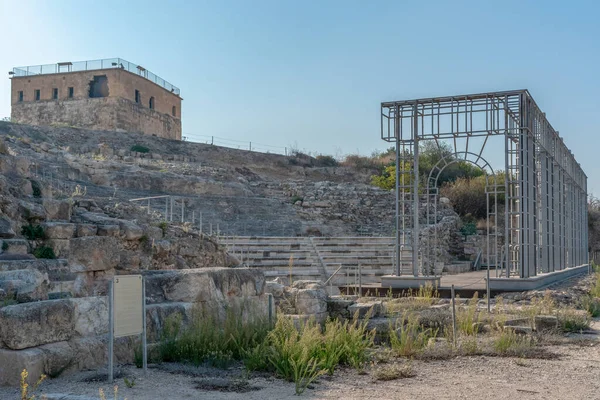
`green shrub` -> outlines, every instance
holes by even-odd
[[[477,228],[476,223],[472,222],[467,222],[469,223],[464,223],[460,229],[460,231],[461,235],[466,236],[464,237],[474,235],[477,233]]]
[[[56,259],[56,256],[52,248],[47,246],[41,246],[36,248],[33,252],[33,254],[36,258],[41,259]]]
[[[294,204],[298,201],[302,201],[301,202],[303,201],[303,197],[302,197],[295,195],[293,196],[292,196],[291,200],[291,204]]]
[[[493,348],[498,355],[513,356],[517,356],[521,357],[525,356],[530,348],[534,346],[532,338],[528,336],[520,335],[511,330],[504,330],[493,342]]]
[[[3,242],[2,245],[2,251],[4,251],[8,250],[9,246],[7,242]]]
[[[150,151],[150,149],[149,148],[142,145],[136,144],[137,145],[133,145],[130,149],[130,151],[134,152],[143,153],[149,153]]]
[[[589,316],[585,313],[574,309],[563,307],[558,310],[558,317],[559,327],[565,332],[578,332],[589,329],[590,325],[590,321]]]
[[[41,186],[39,182],[35,180],[30,180],[32,188],[32,193],[35,198],[41,198],[42,196],[42,190]]]
[[[593,319],[600,316],[600,299],[597,297],[593,297],[588,295],[582,297],[580,301],[580,305],[582,309],[587,311]]]
[[[30,224],[22,226],[21,233],[24,236],[29,240],[36,240],[44,238],[44,231],[42,226],[38,225],[35,225]]]
[[[393,351],[399,356],[410,357],[422,351],[427,346],[429,339],[437,337],[438,329],[424,328],[420,326],[417,316],[411,314],[405,313],[402,318],[398,319],[394,327],[390,322],[390,344]]]
[[[337,160],[333,157],[328,155],[319,155],[315,158],[316,160],[316,166],[321,167],[337,167],[339,164]]]

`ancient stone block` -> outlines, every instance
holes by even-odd
[[[77,224],[76,229],[76,237],[96,236],[96,235],[98,231],[98,226],[93,224]]]
[[[41,224],[44,230],[44,234],[47,239],[69,239],[73,237],[75,232],[75,224],[60,222],[46,222]]]
[[[143,229],[139,226],[131,222],[125,221],[120,223],[120,231],[121,235],[125,237],[126,240],[139,240],[144,234]]]
[[[300,289],[297,293],[295,303],[295,307],[298,314],[303,315],[307,315],[325,313],[327,312],[327,292],[323,289]]]
[[[68,258],[70,251],[70,239],[49,239],[45,241],[45,245],[46,245],[52,248],[57,258]]]
[[[21,270],[0,271],[0,287],[10,296],[14,296],[20,302],[28,302],[48,299],[48,290],[49,284],[48,275],[32,268]]]
[[[6,246],[6,250],[3,252],[14,254],[28,254],[29,250],[29,245],[27,241],[22,239],[3,239],[2,242],[2,246]]]
[[[90,236],[92,237],[86,237],[71,239],[69,260],[72,272],[93,271],[102,271],[111,269],[115,267],[119,264],[119,252],[115,251],[117,248],[117,239],[110,237]]]
[[[43,198],[42,205],[46,213],[46,215],[48,220],[64,220],[68,221],[71,216],[71,205],[68,201],[64,200],[44,199]]]
[[[382,309],[382,301],[375,301],[373,302],[369,302],[354,304],[348,307],[348,310],[351,316],[354,316],[358,311],[358,318],[364,318],[368,316],[374,318],[378,317],[381,313]]]
[[[0,347],[0,386],[9,386],[17,388],[19,385],[21,371],[22,372],[25,368],[28,372],[30,377],[38,377],[44,373],[44,365],[43,352],[38,349],[31,349],[15,351],[16,350],[2,349]]]
[[[93,297],[75,298],[71,299],[71,301],[74,305],[74,317],[75,323],[74,328],[76,333],[81,336],[93,336],[106,334],[108,331],[108,298],[105,296],[97,296]]]
[[[15,235],[15,233],[11,226],[11,221],[6,217],[2,216],[1,218],[0,216],[0,238],[13,238]]]
[[[100,225],[98,226],[97,235],[100,236],[105,236],[118,237],[120,232],[120,229],[118,225]]]
[[[74,305],[68,300],[49,300],[8,306],[0,309],[0,341],[11,350],[24,349],[58,341],[69,340],[74,333]]]

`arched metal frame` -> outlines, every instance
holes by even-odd
[[[421,254],[421,266],[420,271],[422,275],[436,275],[436,264],[439,260],[437,254],[440,243],[438,239],[439,223],[437,215],[439,201],[438,184],[439,178],[444,169],[453,164],[460,162],[467,162],[481,169],[485,173],[486,213],[487,220],[486,229],[486,254],[485,259],[488,269],[490,265],[496,266],[496,276],[498,276],[499,257],[499,240],[497,223],[498,207],[498,193],[503,192],[504,187],[499,187],[496,174],[491,164],[479,154],[467,151],[450,153],[444,156],[434,165],[429,173],[426,185],[426,218],[427,224],[433,232],[433,239],[430,232],[425,239],[426,254]]]
[[[470,153],[469,148],[471,138],[484,140],[477,157],[481,158],[489,138],[504,137],[505,180],[504,184],[505,206],[504,244],[499,262],[504,266],[504,277],[526,278],[588,263],[587,240],[587,177],[557,132],[552,127],[527,90],[512,91],[401,101],[385,102],[381,104],[381,138],[396,145],[396,273],[417,276],[423,272],[419,265],[421,250],[419,218],[420,197],[419,188],[419,142],[425,140],[453,140],[455,153],[461,153],[457,148],[458,138],[466,143],[463,153]],[[493,185],[494,197],[499,191],[498,185]],[[410,253],[410,262],[402,256]]]

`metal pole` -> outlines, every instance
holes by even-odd
[[[150,199],[148,199],[148,206],[147,213],[150,214]]]
[[[170,197],[170,220],[172,223],[173,219],[173,197]]]
[[[360,262],[358,265],[359,275],[358,279],[359,289],[359,297],[362,297],[362,266]]]
[[[166,197],[165,200],[165,221],[168,221],[168,211],[169,197]]]
[[[396,137],[396,201],[396,244],[395,248],[396,258],[395,263],[396,275],[400,276],[402,272],[401,270],[400,253],[401,248],[400,223],[400,168],[402,168],[400,164],[400,138]],[[401,121],[397,121],[396,124],[402,123]]]
[[[146,286],[145,277],[142,277],[142,307],[143,317],[142,315],[143,323],[142,343],[143,359],[143,367],[144,375],[148,376],[147,375],[147,344],[146,321]]]
[[[270,292],[268,295],[268,311],[269,325],[272,326],[273,307],[272,306],[273,300],[273,296]]]
[[[200,234],[202,234],[203,224],[203,216],[202,212],[200,212],[199,221],[200,228],[199,231],[200,229]]]
[[[195,221],[195,211],[192,211],[192,226],[194,225]]]
[[[455,348],[456,346],[456,339],[457,333],[456,322],[456,318],[455,297],[455,290],[454,285],[451,285],[451,292],[452,312],[452,317],[453,337],[453,344]]]
[[[184,208],[185,202],[183,198],[181,200],[182,204],[181,205],[181,221],[183,224],[184,220]]]
[[[418,130],[418,103],[415,101],[413,112],[414,125],[413,130],[413,199],[413,250],[412,254],[413,266],[413,276],[419,276],[418,263],[419,241],[419,153]]]
[[[113,369],[114,355],[113,353],[114,341],[114,289],[113,285],[114,279],[109,282],[109,333],[108,356],[108,382],[112,384],[113,382]]]
[[[209,223],[209,233],[211,237],[213,233],[212,227],[212,223],[213,222]]]

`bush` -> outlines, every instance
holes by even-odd
[[[292,196],[291,200],[291,204],[294,204],[298,201],[302,202],[303,201],[303,197],[297,196],[299,195],[295,195],[293,196]]]
[[[409,357],[416,355],[420,352],[427,346],[429,339],[437,337],[438,329],[422,328],[417,317],[413,315],[404,314],[402,318],[398,319],[395,327],[390,324],[390,344],[392,349],[398,356]]]
[[[33,252],[33,254],[36,258],[41,259],[56,259],[56,256],[52,248],[47,246],[41,246],[36,248]]]
[[[44,231],[41,225],[35,225],[29,224],[27,225],[22,226],[21,233],[24,236],[29,240],[35,240],[44,238]]]
[[[41,198],[42,196],[42,190],[41,186],[39,182],[35,180],[30,180],[32,188],[32,193],[35,198]]]
[[[339,164],[337,160],[333,157],[328,155],[319,155],[315,158],[316,162],[316,166],[321,167],[337,167]]]
[[[137,145],[133,145],[130,149],[130,151],[134,152],[143,153],[149,153],[150,151],[150,149],[149,148],[142,145],[136,144]]]

